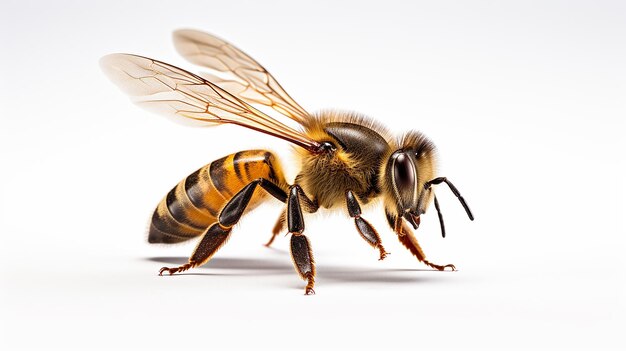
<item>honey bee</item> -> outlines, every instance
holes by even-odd
[[[408,223],[417,230],[421,217],[433,201],[438,214],[442,234],[445,238],[445,227],[439,204],[432,186],[445,182],[458,199],[472,221],[474,216],[457,189],[446,177],[437,177],[435,145],[419,131],[410,131],[397,138],[372,119],[358,114],[330,110],[311,114],[294,101],[268,71],[252,58],[231,44],[212,35],[194,30],[178,30],[173,35],[176,50],[190,62],[210,69],[221,75],[205,74],[197,75],[161,61],[131,54],[112,54],[101,58],[101,66],[108,77],[140,105],[172,117],[192,120],[205,124],[235,124],[288,141],[296,146],[301,170],[290,185],[285,178],[279,161],[270,151],[262,150],[241,151],[221,158],[199,169],[179,182],[159,203],[151,219],[148,241],[152,243],[177,243],[200,237],[199,242],[187,263],[178,267],[162,267],[159,272],[172,274],[205,264],[227,242],[233,227],[245,213],[271,197],[285,204],[267,246],[286,228],[290,236],[290,250],[296,272],[306,281],[305,295],[314,294],[316,270],[310,242],[304,233],[305,227],[303,212],[314,213],[320,208],[333,209],[345,208],[355,224],[358,233],[369,245],[378,250],[380,261],[388,255],[377,231],[362,215],[360,206],[382,198],[388,223],[401,242],[419,261],[437,270],[456,269],[453,264],[439,265],[428,261]],[[296,130],[252,106],[267,106],[301,126]]]

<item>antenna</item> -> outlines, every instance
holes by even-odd
[[[429,190],[432,185],[436,185],[445,182],[453,193],[458,199],[465,210],[470,220],[474,221],[474,217],[470,209],[465,200],[461,195],[457,188],[445,177],[439,177],[429,181],[424,184],[424,189]],[[435,207],[438,213],[439,220],[443,237],[445,237],[445,228],[442,214],[441,213],[439,203],[435,195],[434,200]]]

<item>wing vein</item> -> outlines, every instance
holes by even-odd
[[[112,54],[104,57],[101,61],[103,69],[110,79],[133,98],[135,103],[169,116],[180,116],[193,120],[211,124],[236,124],[286,140],[313,152],[318,151],[319,143],[309,138],[301,132],[281,123],[251,106],[236,96],[199,76],[163,62],[140,56],[127,54]]]

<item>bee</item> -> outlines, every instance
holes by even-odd
[[[439,265],[428,261],[409,225],[416,229],[432,201],[437,211],[442,234],[445,238],[445,227],[439,204],[432,187],[444,182],[458,199],[472,221],[474,215],[457,189],[447,178],[438,176],[434,143],[418,131],[410,131],[396,138],[384,127],[370,118],[355,113],[330,110],[311,114],[294,101],[268,71],[252,58],[231,44],[210,34],[193,30],[178,30],[173,36],[176,49],[188,61],[211,70],[220,75],[203,73],[198,75],[158,60],[131,54],[112,54],[101,58],[101,66],[106,75],[139,105],[175,118],[192,120],[204,124],[234,124],[282,139],[295,145],[301,169],[292,183],[287,182],[278,159],[272,152],[265,150],[241,151],[216,160],[192,173],[177,184],[159,203],[151,219],[148,239],[150,243],[177,243],[199,238],[199,242],[186,263],[178,267],[162,267],[159,272],[173,274],[206,264],[229,238],[233,227],[244,214],[271,197],[285,204],[274,227],[268,245],[286,228],[290,238],[290,253],[297,273],[306,282],[305,295],[314,294],[316,270],[311,244],[305,233],[304,213],[314,213],[320,208],[337,210],[343,207],[354,221],[358,233],[369,245],[378,250],[380,261],[388,255],[377,231],[362,215],[361,206],[382,198],[387,221],[399,240],[419,261],[437,270],[456,269],[453,264]],[[265,106],[298,124],[301,128],[295,129],[254,107]]]

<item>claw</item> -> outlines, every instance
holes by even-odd
[[[162,267],[159,272],[159,276],[162,276],[163,274],[163,272],[168,271],[169,275],[173,275],[175,273],[180,269],[178,268],[174,268]]]
[[[441,265],[434,264],[426,260],[423,261],[423,262],[430,267],[434,268],[440,271],[444,271],[446,267],[451,269],[451,271],[455,271],[457,270],[455,266],[453,264]]]
[[[451,268],[451,271],[457,271],[456,267],[452,264],[447,264],[449,265],[445,265],[443,268],[444,271],[445,269],[446,268]]]
[[[446,265],[442,266],[438,266],[434,267],[436,268],[440,271],[445,271],[446,268],[450,268],[452,272],[453,271],[457,271],[456,267],[452,264],[448,264]]]

